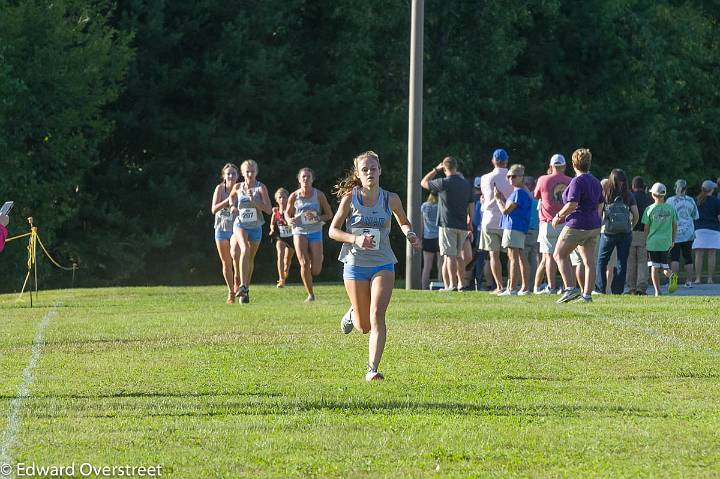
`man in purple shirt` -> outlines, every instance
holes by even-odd
[[[564,303],[580,298],[585,302],[592,302],[591,292],[594,286],[595,272],[595,246],[600,233],[601,221],[597,206],[603,202],[601,183],[589,172],[592,160],[592,156],[589,149],[582,148],[575,151],[572,156],[572,165],[576,175],[562,194],[565,206],[555,215],[552,221],[553,228],[565,220],[565,226],[559,237],[554,256],[562,276],[565,287],[564,293],[557,302]],[[572,270],[569,255],[576,247],[585,266],[585,276],[582,291],[576,284]]]

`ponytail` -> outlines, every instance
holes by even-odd
[[[340,200],[352,192],[353,188],[357,187],[362,185],[360,179],[356,174],[354,168],[349,170],[345,177],[339,180],[337,184],[334,186],[333,193],[337,198],[339,200]]]

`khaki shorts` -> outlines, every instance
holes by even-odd
[[[487,251],[501,251],[502,247],[502,242],[503,230],[501,229],[487,228],[483,225],[480,238],[479,249]]]
[[[575,249],[570,253],[570,257],[571,265],[575,267],[576,266],[580,266],[584,264],[582,258],[577,249]]]
[[[563,228],[563,225],[558,225],[558,227],[554,228],[551,223],[541,222],[540,224],[538,237],[539,249],[539,253],[553,254],[560,234]]]
[[[469,232],[467,230],[443,227],[439,227],[439,249],[441,255],[455,257],[459,256]]]
[[[584,230],[564,227],[561,232],[558,239],[574,246],[583,246],[591,248],[595,248],[600,232],[600,228],[589,230]]]
[[[514,230],[508,230],[503,230],[502,245],[503,248],[511,248],[524,249],[525,243],[526,234],[520,231]]]

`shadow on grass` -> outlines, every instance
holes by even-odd
[[[240,396],[249,397],[265,397],[269,398],[280,397],[281,393],[267,392],[237,392],[229,393],[207,392],[117,392],[119,393],[89,395],[77,394],[52,394],[32,395],[29,399],[33,400],[52,399],[107,399],[130,398],[193,398],[216,397],[236,397]],[[16,396],[0,395],[0,400],[11,400],[16,399]]]
[[[99,403],[95,412],[93,407],[76,409],[70,405],[65,413],[50,414],[46,413],[32,414],[36,418],[78,417],[99,418],[126,417],[179,418],[192,418],[234,416],[271,416],[286,417],[295,415],[302,416],[308,413],[336,413],[347,416],[363,416],[380,414],[395,415],[405,415],[495,417],[577,418],[586,416],[668,418],[673,415],[664,411],[614,405],[594,405],[554,404],[532,405],[458,403],[451,402],[397,401],[332,401],[328,400],[310,401],[296,401],[290,400],[266,402],[262,401],[253,401],[253,397],[267,396],[272,398],[277,394],[247,393],[249,397],[247,401],[225,400],[216,404],[150,405],[134,405],[132,409],[109,410],[108,405]],[[196,397],[213,396],[230,398],[237,395],[214,395],[203,393],[168,397]],[[165,397],[165,394],[129,396],[123,395],[108,397]],[[81,396],[69,396],[73,398],[84,398]]]

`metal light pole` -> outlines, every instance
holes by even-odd
[[[412,0],[409,94],[408,162],[407,191],[407,205],[409,218],[414,228],[418,228],[421,222],[421,192],[420,181],[422,177],[422,109],[423,87],[423,68],[424,0]],[[406,247],[406,289],[421,289],[421,255],[414,253],[412,248],[407,242]]]

